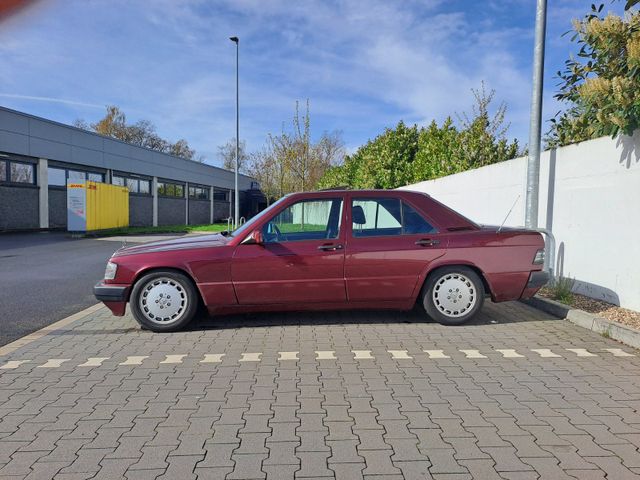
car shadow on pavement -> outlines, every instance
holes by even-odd
[[[322,326],[354,324],[392,324],[396,323],[411,324],[437,323],[431,319],[419,307],[406,312],[388,310],[346,310],[307,312],[269,312],[211,316],[202,313],[185,329],[190,331],[299,325]],[[515,323],[531,321],[534,316],[536,321],[558,320],[557,318],[534,309],[519,302],[506,302],[499,305],[487,302],[475,319],[461,326],[468,327]]]

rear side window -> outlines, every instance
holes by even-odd
[[[404,234],[421,234],[432,233],[436,231],[434,227],[425,220],[415,209],[403,201],[402,204]]]
[[[423,234],[436,232],[435,228],[420,215],[414,208],[397,198],[385,197],[378,198],[364,198],[352,200],[352,233],[354,237],[389,236],[408,234]]]

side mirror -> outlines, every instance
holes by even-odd
[[[262,233],[260,230],[253,230],[245,239],[242,243],[244,244],[248,244],[263,245],[264,241]]]

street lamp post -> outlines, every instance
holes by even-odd
[[[531,102],[531,109],[527,171],[525,218],[525,227],[534,229],[538,227],[538,209],[540,158],[541,124],[545,44],[547,0],[538,0],[536,13],[535,36],[533,67],[533,84]]]
[[[239,39],[236,35],[229,39],[236,44],[236,139],[235,172],[235,189],[234,218],[235,228],[238,228],[239,220],[239,198],[238,181],[239,159]]]

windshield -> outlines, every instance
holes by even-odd
[[[241,236],[248,232],[252,230],[254,225],[260,220],[274,210],[278,205],[284,201],[287,196],[284,196],[261,212],[247,221],[247,222],[231,233],[230,234],[231,237],[236,237]]]

